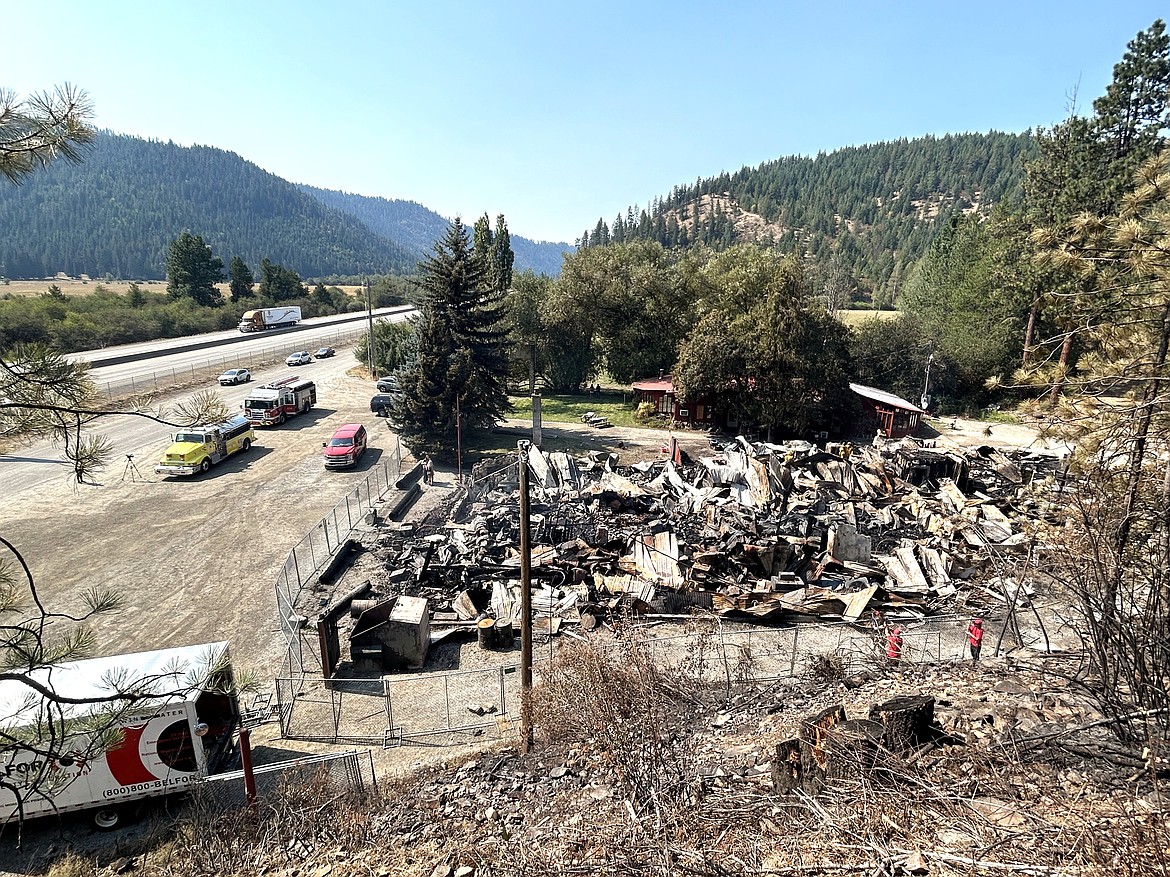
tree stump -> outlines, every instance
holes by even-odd
[[[798,739],[800,754],[800,776],[802,788],[813,795],[823,787],[826,774],[825,766],[826,760],[825,741],[831,728],[838,723],[846,721],[846,715],[843,705],[828,708],[813,716],[803,720]]]
[[[772,776],[774,791],[778,794],[788,794],[803,786],[803,776],[801,752],[801,747],[799,739],[791,739],[777,745],[772,765]]]
[[[825,781],[846,780],[861,782],[866,780],[880,752],[885,729],[880,722],[860,719],[840,722],[829,729],[824,745],[825,761]]]
[[[922,695],[908,695],[897,697],[870,708],[869,719],[884,725],[884,745],[893,752],[903,754],[929,741],[934,733],[934,713],[935,701],[933,697]]]

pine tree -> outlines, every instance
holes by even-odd
[[[222,295],[215,284],[223,280],[223,264],[221,259],[213,255],[211,248],[201,236],[185,231],[170,244],[167,259],[167,291],[172,299],[187,297],[204,306],[217,307],[223,304]]]
[[[484,259],[478,258],[466,228],[457,217],[429,256],[419,265],[420,284],[425,294],[418,330],[415,358],[399,375],[400,393],[390,420],[414,450],[423,449],[441,456],[454,451],[456,406],[464,427],[485,427],[496,423],[509,409],[506,382],[508,362],[507,329],[504,317],[502,292],[486,287]]]
[[[252,297],[255,279],[251,270],[240,256],[233,256],[229,264],[229,277],[230,299],[234,303],[246,298]]]
[[[461,396],[470,375],[470,363],[466,353],[457,347],[447,311],[436,302],[428,301],[423,307],[416,328],[416,342],[413,361],[397,373],[398,389],[389,417],[390,423],[416,455],[426,452],[439,457],[450,457],[456,445],[457,417],[461,407]]]

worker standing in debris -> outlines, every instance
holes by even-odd
[[[886,656],[889,661],[897,661],[901,659],[903,641],[902,632],[900,626],[894,626],[887,635],[887,641]]]
[[[967,631],[971,657],[972,661],[979,661],[980,655],[984,633],[983,628],[983,623],[981,618],[976,618],[971,621]]]
[[[422,461],[423,473],[423,480],[425,484],[433,484],[434,480],[434,470],[433,463],[429,455],[430,454],[424,454]]]
[[[794,453],[790,451],[785,456],[782,465],[778,468],[777,479],[781,488],[782,499],[779,512],[781,516],[786,514],[791,492],[794,486],[793,464],[795,457]]]

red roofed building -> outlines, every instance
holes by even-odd
[[[658,414],[671,420],[704,427],[712,427],[721,425],[717,411],[708,398],[702,397],[695,400],[680,401],[674,390],[670,375],[661,375],[657,378],[637,381],[632,384],[635,405],[647,402],[653,404]]]
[[[859,425],[860,430],[870,434],[879,431],[888,438],[897,439],[914,434],[919,430],[925,410],[891,393],[878,389],[850,382],[850,389],[859,399],[863,412],[862,419]]]

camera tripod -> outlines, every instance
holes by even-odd
[[[124,467],[122,475],[122,481],[125,481],[128,476],[131,481],[145,480],[134,461],[134,454],[125,454],[126,461]]]

